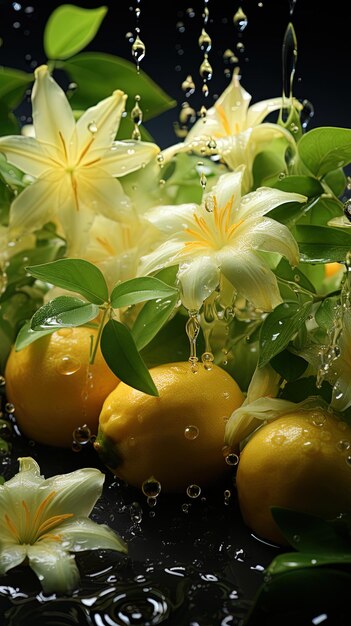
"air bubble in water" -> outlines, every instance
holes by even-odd
[[[185,438],[189,439],[190,440],[195,440],[199,435],[199,429],[197,426],[193,425],[189,425],[185,427],[184,434]]]

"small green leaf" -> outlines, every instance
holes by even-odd
[[[313,293],[316,291],[313,285],[304,272],[297,268],[292,269],[289,263],[286,259],[282,258],[278,265],[275,269],[274,272],[277,277],[293,283],[295,287],[301,287]]]
[[[178,294],[150,301],[144,305],[144,306],[136,319],[132,329],[132,334],[135,342],[139,350],[140,350],[147,346],[150,342],[169,319],[178,301]]]
[[[331,171],[345,166],[351,162],[351,129],[328,127],[321,127],[312,130],[305,134],[300,140],[298,144],[299,155],[305,164],[313,174],[319,178]]]
[[[71,327],[79,326],[85,324],[95,318],[99,312],[99,308],[95,304],[91,304],[75,297],[63,296],[59,296],[42,306],[33,316],[31,322],[31,326],[32,330],[45,330],[50,328]]]
[[[344,172],[342,168],[338,168],[329,172],[324,176],[323,180],[337,197],[341,195],[344,191],[346,186],[347,180]]]
[[[349,559],[351,559],[351,542],[347,539],[329,522],[319,517],[309,514],[291,510],[280,507],[271,507],[271,512],[275,522],[286,539],[292,547],[301,552],[312,552],[319,555],[331,555],[348,553]]]
[[[115,320],[109,320],[103,330],[101,338],[101,350],[106,362],[115,375],[126,384],[147,394],[154,396],[158,396],[158,391],[145,364],[138,351],[133,338],[129,330],[126,326]]]
[[[290,341],[293,337],[303,325],[311,311],[313,303],[309,301],[301,305],[293,301],[287,301],[277,306],[272,313],[267,316],[262,325],[260,333],[260,348],[259,367],[265,365],[277,354],[287,347]]]
[[[27,321],[21,328],[17,336],[15,344],[15,350],[19,351],[26,347],[38,339],[49,334],[50,334],[56,330],[56,327],[40,331],[36,330],[36,331],[31,328],[31,322]]]
[[[95,304],[104,304],[108,299],[108,289],[102,272],[94,265],[82,259],[61,259],[50,263],[28,267],[27,271],[34,277],[62,288],[79,293],[89,301]]]
[[[153,300],[177,295],[178,291],[177,290],[158,279],[153,277],[141,277],[128,280],[116,286],[111,293],[111,306],[114,308],[119,308],[135,304],[149,300]]]
[[[72,56],[81,50],[90,43],[95,36],[108,9],[104,6],[93,9],[88,9],[68,4],[63,4],[53,11],[46,24],[44,34],[44,47],[46,55],[50,59],[66,59]]]
[[[5,155],[0,152],[0,172],[4,181],[8,184],[11,189],[16,190],[21,189],[25,186],[23,182],[23,173],[17,168],[6,161]],[[1,107],[0,112],[1,114]]]
[[[275,371],[281,375],[285,380],[289,381],[293,381],[299,379],[307,368],[308,364],[304,359],[286,349],[281,352],[272,358],[270,362]]]
[[[298,569],[330,565],[342,565],[351,564],[351,552],[344,554],[317,554],[311,551],[312,552],[301,552],[285,553],[278,556],[274,559],[267,570],[270,575],[277,575],[292,569]]]
[[[298,221],[298,224],[305,225],[305,224],[321,226],[327,226],[330,220],[335,217],[339,217],[343,215],[343,204],[337,198],[325,195],[319,197],[306,213],[302,214]]]
[[[341,229],[324,226],[301,225],[297,225],[294,234],[299,245],[301,260],[303,262],[316,263],[339,262],[344,262],[347,254],[351,248],[351,233]]]
[[[21,101],[24,95],[26,88],[33,82],[33,75],[29,73],[24,72],[11,68],[0,66],[0,101],[9,109],[15,108]]]
[[[308,197],[313,198],[318,196],[325,192],[324,191],[323,187],[319,181],[315,178],[309,176],[297,175],[291,175],[285,177],[280,180],[276,181],[273,186],[275,188],[283,191],[290,192],[299,193]]]
[[[76,56],[68,61],[62,62],[62,68],[68,73],[70,77],[78,86],[72,97],[71,102],[73,108],[84,109],[93,105],[98,101],[110,96],[114,90],[120,89],[129,95],[128,110],[130,111],[133,106],[133,97],[137,92],[141,97],[141,104],[145,121],[160,114],[174,107],[177,103],[165,93],[150,77],[141,70],[136,80],[136,70],[134,64],[124,59],[109,54],[88,52]]]
[[[267,214],[269,217],[291,228],[296,222],[309,213],[309,212],[314,206],[318,202],[318,198],[311,198],[307,203],[293,202],[284,204],[276,207]]]
[[[315,319],[319,327],[323,329],[324,331],[329,332],[335,324],[336,312],[341,300],[336,296],[333,297],[325,298],[321,303],[317,310],[315,314]]]

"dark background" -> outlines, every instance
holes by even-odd
[[[180,84],[190,72],[198,89],[188,100],[197,112],[203,103],[208,107],[213,103],[213,97],[221,93],[229,81],[224,72],[230,67],[223,62],[223,52],[229,48],[235,52],[238,41],[244,43],[245,51],[238,54],[243,86],[252,94],[254,101],[281,95],[281,50],[284,33],[291,16],[289,16],[290,0],[242,0],[241,5],[248,18],[248,24],[240,39],[233,23],[233,16],[240,3],[226,0],[208,0],[210,17],[207,29],[212,38],[213,44],[209,59],[215,71],[210,85],[210,94],[206,100],[202,95],[198,69],[202,59],[198,44],[198,38],[201,31],[204,2],[200,0],[165,2],[158,0],[140,0],[141,13],[140,18],[141,37],[146,46],[146,55],[140,66],[172,96],[178,101],[178,107],[148,124],[149,130],[162,147],[177,140],[172,127],[178,116],[179,107],[186,98]],[[351,83],[349,65],[349,34],[348,16],[341,2],[323,3],[312,0],[297,0],[292,18],[298,38],[298,61],[293,91],[297,98],[311,100],[316,111],[310,127],[331,125],[349,127],[351,123]],[[0,64],[28,71],[46,61],[42,46],[42,35],[45,23],[53,9],[63,3],[55,1],[33,0],[18,1],[0,0],[0,35],[2,39],[0,50]],[[134,31],[136,20],[134,11],[138,0],[81,0],[72,4],[90,8],[105,5],[110,8],[97,36],[87,49],[108,52],[131,60],[131,45],[126,37],[127,31]]]

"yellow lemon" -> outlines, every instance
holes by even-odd
[[[58,446],[72,446],[72,433],[76,428],[85,424],[96,434],[99,414],[104,400],[119,381],[106,364],[99,348],[93,365],[89,365],[91,337],[96,338],[97,330],[81,326],[76,328],[64,328],[37,340],[22,350],[17,352],[13,349],[9,357],[5,370],[6,390],[8,401],[14,404],[16,420],[20,429],[27,437],[41,443]]]
[[[270,512],[270,506],[280,506],[330,519],[344,512],[351,513],[351,428],[345,423],[322,411],[304,411],[286,415],[261,427],[251,438],[241,454],[237,475],[237,486],[240,508],[245,522],[258,535],[274,542],[284,543],[284,540]]]
[[[189,362],[179,362],[159,366],[149,370],[159,392],[159,397],[149,396],[122,383],[106,398],[101,412],[99,431],[96,446],[104,461],[114,473],[132,485],[139,487],[152,476],[161,484],[162,490],[179,491],[194,483],[201,487],[218,479],[227,466],[222,453],[225,424],[232,412],[242,404],[244,397],[237,384],[226,372],[213,364],[208,370],[200,363],[196,372],[192,371]]]

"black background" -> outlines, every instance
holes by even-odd
[[[242,35],[245,52],[239,55],[243,86],[251,93],[254,101],[281,95],[281,46],[287,24],[291,18],[296,30],[298,42],[298,61],[293,92],[297,98],[310,100],[315,108],[315,115],[309,127],[330,125],[349,127],[351,122],[348,15],[345,3],[337,0],[331,3],[322,3],[315,0],[297,0],[292,18],[289,13],[290,5],[289,0],[264,0],[259,4],[259,0],[242,0],[241,4],[248,18],[248,25]],[[210,19],[207,28],[214,42],[209,57],[215,73],[210,84],[210,95],[206,100],[202,95],[198,69],[202,59],[198,44],[202,23],[203,0],[168,2],[157,0],[140,0],[141,15],[140,19],[141,37],[146,46],[146,55],[140,66],[180,104],[185,98],[180,86],[188,73],[192,74],[197,87],[195,95],[190,98],[190,104],[198,111],[201,105],[211,106],[215,94],[220,94],[229,82],[224,73],[223,53],[228,47],[235,51],[239,34],[233,24],[233,16],[240,3],[226,0],[209,0]],[[18,1],[0,0],[0,34],[2,41],[0,52],[0,64],[28,71],[46,61],[42,45],[42,34],[46,20],[54,8],[62,3],[55,1]],[[96,37],[87,49],[112,53],[131,60],[131,46],[125,35],[134,30],[136,23],[134,10],[138,0],[108,0],[105,4],[109,10]],[[149,129],[162,147],[176,141],[172,123],[177,120],[178,112],[175,108],[149,124]],[[103,1],[82,0],[73,4],[89,8],[101,6]],[[191,6],[195,15],[190,18],[187,11]],[[184,32],[179,32],[179,21],[184,25]]]

